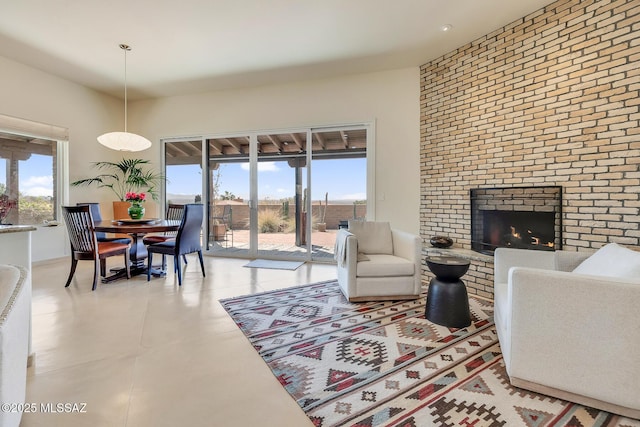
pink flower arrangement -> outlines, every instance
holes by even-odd
[[[127,192],[125,196],[125,200],[131,202],[144,202],[146,198],[146,194],[143,192],[139,193],[131,192]]]
[[[8,215],[12,208],[17,206],[16,200],[10,200],[8,194],[2,194],[0,197],[0,224],[2,224],[4,220]]]

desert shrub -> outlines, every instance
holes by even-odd
[[[20,224],[40,224],[44,220],[50,220],[54,219],[53,208],[53,200],[49,197],[22,196],[19,200]]]
[[[258,211],[258,231],[261,233],[270,233],[279,232],[281,229],[282,220],[278,212],[274,210],[268,209]]]
[[[290,217],[283,219],[282,225],[281,227],[283,232],[286,233],[291,233],[295,232],[295,218],[293,217]]]

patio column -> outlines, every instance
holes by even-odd
[[[6,160],[6,193],[11,201],[18,203],[19,197],[19,160],[28,160],[30,157],[30,153],[10,151],[6,153],[1,154]],[[17,206],[11,210],[5,220],[7,223],[14,224],[19,224],[19,210]]]
[[[302,174],[303,170],[306,166],[306,159],[302,158],[296,158],[288,161],[289,166],[295,168],[295,231],[296,229],[295,238],[295,242],[296,246],[301,246],[306,244],[304,215],[305,215],[303,203],[303,195]]]

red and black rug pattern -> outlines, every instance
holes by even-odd
[[[640,421],[622,418],[605,412],[515,388],[510,385],[504,366],[493,321],[493,310],[491,301],[470,297],[472,324],[466,328],[449,328],[429,322],[424,318],[425,296],[414,301],[397,301],[350,303],[343,296],[336,281],[330,281],[223,300],[222,304],[247,337],[282,385],[297,402],[315,426],[394,427],[455,426],[471,427],[516,426],[531,427],[554,426],[577,427],[640,427]]]

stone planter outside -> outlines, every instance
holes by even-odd
[[[226,231],[226,226],[223,224],[214,224],[213,227],[213,232],[214,240],[217,241],[222,241],[225,239]]]

